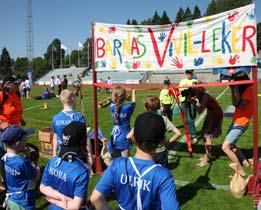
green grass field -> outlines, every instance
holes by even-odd
[[[169,149],[177,151],[170,161],[170,169],[176,181],[178,198],[180,202],[182,210],[246,210],[254,209],[252,197],[250,195],[240,199],[234,198],[228,190],[228,185],[230,181],[229,175],[232,175],[232,171],[228,166],[229,162],[227,158],[221,150],[221,146],[232,118],[225,116],[223,124],[223,133],[221,137],[214,140],[214,144],[213,149],[216,160],[207,167],[203,168],[195,167],[198,160],[204,153],[204,148],[202,139],[198,145],[193,145],[193,158],[190,158],[186,149],[186,144],[180,141],[169,146]],[[44,110],[41,109],[43,102],[32,99],[28,100],[23,100],[24,110],[24,117],[27,123],[27,127],[33,127],[37,130],[51,126],[52,117],[61,110],[61,105],[58,98],[48,100],[48,109]],[[99,126],[108,139],[112,126],[111,118],[107,107],[99,110]],[[241,138],[238,145],[242,148],[243,152],[248,158],[252,158],[252,125],[250,125],[247,131]],[[93,126],[92,105],[92,93],[91,88],[84,87],[84,103],[85,115],[89,124]],[[210,93],[218,97],[222,92],[224,93],[218,100],[224,110],[231,102],[230,91],[222,87],[217,87],[208,89]],[[143,112],[143,100],[146,95],[151,94],[159,95],[159,91],[151,91],[147,92],[137,92],[137,105],[132,118],[132,124],[139,113]],[[36,205],[37,209],[47,209],[48,204],[43,196],[38,191]],[[91,193],[100,176],[98,174],[91,178],[89,183],[88,194]],[[34,87],[31,94],[33,96],[41,95],[41,87]],[[182,127],[180,116],[175,116],[173,121],[176,126]],[[38,131],[33,136],[29,137],[29,141],[38,144]],[[49,159],[41,157],[40,162],[42,169]],[[112,200],[110,204],[113,210],[118,208],[116,202]],[[200,133],[202,122],[198,120],[197,131]],[[109,96],[103,93],[99,95],[99,100]],[[80,110],[80,103],[78,103],[77,110]],[[247,169],[248,174],[251,174],[250,169]],[[258,110],[260,115],[261,108]],[[135,147],[132,151],[134,154]],[[258,91],[261,92],[261,87]],[[184,135],[184,130],[181,129]],[[261,136],[259,131],[259,138]],[[259,123],[261,123],[259,117]]]

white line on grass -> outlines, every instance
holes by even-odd
[[[29,110],[32,109],[43,106],[42,104],[40,105],[38,105],[30,107],[23,109],[23,111]]]
[[[176,185],[181,186],[179,187],[187,186],[193,188],[209,189],[213,189],[229,191],[229,186],[227,185],[219,185],[211,183],[204,183],[196,182],[192,183],[187,181],[177,180],[175,180]]]
[[[195,127],[199,127],[198,126],[205,117],[207,112],[206,109],[198,118],[195,122]],[[169,155],[172,156],[173,156],[177,153],[175,152],[181,148],[182,144],[176,144],[173,148],[173,150],[176,150],[174,151],[169,151]],[[217,100],[221,98],[225,93],[228,89],[228,87],[220,93],[216,98]],[[186,135],[185,135],[180,139],[179,143],[184,143],[186,140]]]

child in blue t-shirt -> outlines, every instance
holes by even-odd
[[[165,125],[162,117],[152,112],[147,112],[138,116],[135,122],[134,129],[134,138],[137,149],[135,157],[131,158],[118,158],[114,159],[111,165],[107,169],[92,193],[91,197],[91,201],[97,210],[109,210],[108,204],[105,197],[115,193],[118,204],[120,209],[129,210],[179,210],[179,203],[177,199],[174,180],[169,170],[161,166],[156,164],[153,160],[154,153],[158,145],[165,141]]]
[[[46,198],[50,203],[49,210],[72,209],[86,209],[86,199],[89,177],[90,173],[87,165],[79,158],[83,148],[86,137],[86,127],[84,123],[73,121],[63,129],[62,134],[62,142],[61,149],[58,156],[53,157],[49,162],[45,168],[43,174],[40,187],[40,191],[46,196]]]
[[[36,161],[33,165],[26,159],[18,153],[25,152],[26,144],[27,144],[26,137],[29,134],[19,126],[8,126],[4,131],[1,136],[1,140],[6,146],[6,153],[3,158],[4,162],[5,174],[7,191],[4,206],[7,206],[7,209],[20,209],[31,210],[35,209],[35,181],[40,178],[40,171],[38,167]]]
[[[132,90],[132,99],[131,103],[124,104],[124,103],[126,99],[126,89],[121,86],[117,86],[113,89],[112,94],[112,102],[110,106],[110,110],[114,125],[111,135],[111,138],[107,144],[109,152],[111,152],[113,157],[121,157],[119,156],[127,157],[129,156],[129,152],[131,145],[131,144],[126,137],[130,130],[131,130],[130,126],[130,122],[131,116],[135,108],[135,103],[136,99],[135,94],[135,90]]]
[[[57,155],[59,153],[60,147],[62,143],[62,130],[69,124],[73,121],[77,121],[86,124],[86,122],[85,118],[81,113],[74,111],[74,110],[76,106],[76,98],[74,93],[66,89],[61,92],[60,97],[61,102],[63,105],[63,110],[54,116],[52,122],[52,128],[54,133],[53,144],[53,156]],[[86,146],[87,146],[86,150],[87,150],[88,157],[88,161],[87,161],[89,165],[92,165],[92,154],[91,147],[90,143],[88,139],[86,139],[87,143]]]

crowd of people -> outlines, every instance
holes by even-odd
[[[161,92],[159,97],[155,95],[149,95],[144,100],[144,112],[137,116],[132,129],[130,123],[136,104],[136,95],[133,89],[131,95],[131,102],[126,103],[127,93],[125,88],[121,86],[114,87],[111,92],[112,102],[109,108],[113,123],[110,139],[104,139],[107,151],[113,159],[91,194],[90,201],[97,210],[109,210],[108,197],[114,194],[120,209],[133,210],[133,209],[174,210],[180,209],[173,177],[168,167],[168,151],[166,145],[177,140],[181,135],[181,131],[174,125],[172,117],[174,107],[178,106],[184,114],[185,125],[194,144],[198,142],[194,121],[196,112],[201,113],[207,109],[207,114],[202,129],[202,136],[205,142],[205,154],[197,165],[202,168],[214,159],[211,148],[213,139],[221,135],[222,129],[223,111],[215,98],[203,88],[190,88],[186,87],[198,83],[192,71],[187,70],[185,79],[180,82],[180,94],[173,92],[169,78],[164,81],[165,87]],[[54,133],[53,144],[53,156],[44,169],[40,183],[40,190],[50,204],[49,209],[88,209],[87,194],[89,180],[92,173],[93,158],[91,142],[87,134],[87,123],[83,114],[75,111],[76,103],[76,95],[82,94],[80,77],[75,81],[76,94],[67,89],[68,81],[65,75],[62,81],[58,75],[56,81],[52,78],[50,85],[51,91],[54,92],[54,87],[58,86],[58,94],[64,109],[53,117],[52,124],[52,129]],[[28,149],[26,137],[32,132],[23,128],[26,124],[22,116],[23,112],[19,87],[19,81],[14,77],[9,77],[4,79],[0,95],[0,150],[2,159],[1,166],[1,175],[7,191],[5,202],[6,209],[35,209],[35,189],[36,183],[40,178],[40,172],[37,159]],[[241,176],[247,175],[242,167],[250,164],[236,144],[242,134],[246,131],[252,116],[252,86],[248,84],[230,86],[233,104],[236,108],[232,123],[222,146],[224,152],[239,170]],[[234,80],[250,80],[246,72],[237,72],[234,76]],[[130,157],[130,150],[133,145],[137,145],[134,157]],[[166,131],[172,132],[171,138],[166,138]],[[21,151],[25,155],[20,155]]]

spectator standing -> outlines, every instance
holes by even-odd
[[[187,125],[190,136],[192,140],[192,144],[193,142],[194,144],[198,142],[196,132],[195,123],[194,125],[194,120],[191,115],[190,110],[192,110],[193,106],[191,103],[187,103],[186,97],[181,95],[180,95],[179,99],[181,107],[182,110],[185,115],[186,118],[185,123]],[[183,87],[190,86],[198,82],[196,81],[198,80],[193,79],[193,71],[189,70],[186,70],[186,78],[182,79],[179,84],[179,87]],[[182,91],[189,89],[187,88],[180,88],[181,93],[182,93]]]
[[[62,89],[62,83],[61,79],[59,75],[57,75],[56,82],[56,84],[58,88],[58,96],[60,96]]]
[[[62,88],[63,90],[67,89],[68,83],[67,75],[64,75],[63,78],[62,84]]]

